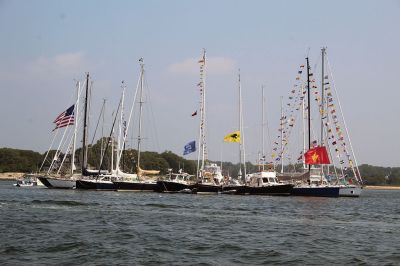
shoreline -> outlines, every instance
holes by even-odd
[[[400,190],[400,186],[388,186],[386,185],[378,186],[367,185],[363,188],[369,190]]]
[[[0,181],[9,181],[16,180],[22,178],[25,174],[26,173],[18,172],[6,172],[4,173],[0,173]],[[365,188],[363,189],[370,190],[400,190],[400,186],[379,185],[367,185],[363,187]]]
[[[0,180],[15,180],[22,177],[25,173],[19,172],[6,172],[4,173],[0,173]]]

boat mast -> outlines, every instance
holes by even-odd
[[[307,116],[308,122],[308,150],[312,149],[311,148],[311,114],[310,97],[311,99],[310,92],[310,72],[309,59],[307,56],[306,60],[307,64],[307,94],[308,98],[307,101],[308,118]],[[309,163],[308,167],[309,173],[311,169],[311,165]],[[310,178],[309,176],[309,180],[310,182]]]
[[[123,117],[124,113],[123,114],[124,107],[125,88],[126,89],[124,82],[123,80],[121,85],[122,89],[122,95],[121,110],[120,117],[118,138],[116,160],[116,166],[115,168],[117,172],[118,174],[120,170],[120,161],[122,153],[123,148],[122,134],[123,121]]]
[[[104,131],[105,115],[105,109],[106,99],[103,99],[102,114],[102,121],[101,138],[101,157],[103,157],[104,151]]]
[[[303,161],[303,167],[304,171],[306,169],[305,158],[305,154],[307,150],[306,149],[306,131],[305,127],[306,122],[305,121],[306,117],[305,110],[306,112],[305,103],[305,99],[303,96],[302,103],[302,117],[303,135],[303,155],[302,153]],[[304,95],[305,89],[303,83],[301,86],[302,95]]]
[[[238,80],[239,98],[238,102],[239,106],[239,130],[241,137],[240,136],[239,149],[239,167],[238,178],[239,180],[242,179],[242,157],[243,147],[242,124],[242,116],[241,93],[241,85],[240,68],[238,71]]]
[[[284,171],[283,168],[283,162],[284,164],[283,159],[283,125],[286,119],[285,117],[284,119],[283,112],[283,98],[281,95],[281,124],[280,122],[281,128],[280,127],[281,137],[281,171],[282,175]]]
[[[140,164],[140,160],[141,144],[141,140],[142,120],[142,115],[143,103],[144,103],[143,99],[144,71],[144,67],[143,58],[142,58],[139,60],[141,69],[140,81],[140,85],[139,104],[139,115],[138,134],[137,153],[138,153],[137,162],[137,172],[139,172]]]
[[[321,50],[321,58],[322,62],[321,67],[321,106],[320,110],[321,122],[321,128],[320,145],[323,146],[324,146],[324,123],[323,119],[325,112],[325,107],[324,85],[324,64],[325,48],[324,46]],[[323,165],[321,165],[321,169],[322,173],[324,173],[324,169]],[[329,164],[328,166],[328,172],[329,170]]]
[[[265,157],[265,135],[265,129],[264,131],[265,123],[265,109],[264,111],[265,103],[264,91],[264,87],[262,84],[262,134],[262,152],[261,156],[262,162],[262,171],[264,171]]]
[[[77,85],[77,97],[76,104],[74,109],[75,117],[75,125],[74,130],[73,145],[72,150],[71,167],[71,175],[73,175],[75,168],[76,170],[75,163],[75,157],[76,141],[78,125],[79,104],[80,92],[80,83],[78,80],[76,87]]]
[[[324,107],[325,102],[324,89],[324,64],[325,48],[324,46],[321,50],[322,65],[321,66],[321,113],[320,111],[321,119],[321,132],[320,145],[323,146],[324,142],[324,124],[323,119],[325,111],[325,105]]]
[[[82,172],[83,174],[87,167],[87,146],[86,148],[87,142],[87,137],[88,131],[87,127],[88,113],[88,103],[89,83],[89,71],[86,76],[86,90],[85,94],[84,111],[84,119],[83,132],[82,151]]]
[[[197,165],[197,178],[202,180],[205,161],[206,146],[205,141],[206,140],[205,133],[205,122],[206,118],[205,111],[205,80],[204,76],[205,76],[206,53],[205,49],[203,49],[203,50],[203,55],[201,60],[199,60],[200,66],[200,80],[199,84],[200,92],[200,115],[199,138],[199,145]]]

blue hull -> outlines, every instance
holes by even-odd
[[[110,182],[106,182],[98,181],[94,182],[82,180],[76,180],[76,189],[95,190],[116,190],[116,186],[114,183]]]
[[[339,187],[294,187],[292,190],[292,194],[290,195],[297,196],[305,196],[324,197],[339,197]]]

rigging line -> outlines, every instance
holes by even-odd
[[[58,157],[61,152],[60,148],[63,142],[64,142],[64,138],[66,134],[68,127],[69,126],[65,126],[65,129],[64,129],[62,137],[56,151],[55,156],[57,159]],[[47,176],[49,174],[53,167],[54,163],[54,157],[52,161],[52,162],[47,172]],[[71,117],[70,116],[68,123],[71,121]]]
[[[54,157],[50,166],[48,170],[47,174],[50,174],[51,170],[53,170],[54,165],[57,160],[62,151],[66,141],[64,139],[66,135],[66,133],[69,128],[70,127],[66,126],[63,132],[63,135],[57,149]],[[58,158],[55,161],[54,158]]]
[[[155,121],[154,110],[151,99],[151,95],[150,86],[148,85],[147,76],[145,76],[144,79],[144,84],[147,94],[145,94],[145,96],[147,99],[148,105],[147,110],[150,111],[146,113],[149,113],[151,116],[151,120],[154,132],[156,145],[157,146],[157,150],[160,151],[159,139],[158,138],[158,133]]]
[[[351,166],[358,182],[363,183],[361,175],[359,169],[357,159],[355,155],[350,137],[346,122],[344,116],[343,111],[341,105],[340,98],[337,90],[336,89],[334,78],[332,70],[328,56],[326,54],[327,64],[328,62],[328,67],[330,71],[330,74],[332,78],[333,88],[337,97],[337,99],[339,106],[340,111],[343,121],[346,132],[347,137],[349,141],[350,146],[352,155],[353,155],[355,166],[356,171],[357,169],[358,177],[356,174],[354,170],[354,165]]]
[[[65,150],[65,153],[62,160],[60,165],[56,174],[58,175],[61,170],[62,167],[66,158],[72,147],[71,148],[74,136],[75,130],[75,129],[71,130],[69,130],[65,141],[60,150],[60,154],[62,150]],[[78,119],[78,120],[74,122],[75,124],[80,125],[81,116],[79,114]],[[68,143],[68,139],[70,138],[70,140]],[[68,145],[65,144],[69,143],[68,144]]]
[[[70,135],[67,136],[67,139],[65,143],[66,144],[69,137],[70,139],[66,148],[65,153],[62,160],[59,169],[58,167],[57,175],[59,174],[66,159],[69,152],[74,152],[73,149],[72,144],[74,136],[74,131],[71,131]]]
[[[96,179],[97,180],[100,175],[101,171],[101,168],[103,164],[104,156],[107,152],[107,150],[111,139],[112,144],[115,141],[112,138],[112,137],[114,130],[115,123],[117,119],[120,107],[121,107],[122,101],[122,97],[121,99],[118,106],[111,129],[105,149],[104,154],[101,158],[100,160],[99,171],[97,176]],[[111,165],[111,170],[113,167],[113,165]],[[113,151],[110,153],[113,154]]]
[[[90,120],[91,115],[92,99],[93,89],[93,85],[94,81],[93,83],[92,79],[89,87],[89,93],[88,112],[87,127],[89,130],[90,126],[91,118]],[[89,149],[90,145],[89,147],[89,144],[87,149]]]
[[[49,153],[52,147],[57,136],[59,131],[56,131],[54,135],[51,143],[49,149],[48,149],[44,158],[38,172],[40,173],[41,169],[42,170],[44,163],[45,163]]]
[[[104,103],[103,103],[99,116],[97,121],[95,130],[93,136],[92,140],[90,145],[93,145],[95,137],[96,137],[97,130],[99,125],[100,120],[102,117],[102,116],[104,109]]]
[[[132,105],[130,110],[127,124],[127,132],[125,132],[123,140],[124,143],[126,141],[128,130],[130,126],[133,112],[137,98],[138,90],[139,92],[139,87],[141,79],[142,72],[140,69],[140,74],[138,79],[135,93],[132,101]],[[133,133],[134,126],[134,122],[132,122],[132,141],[131,143],[133,149],[134,131]]]

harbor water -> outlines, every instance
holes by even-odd
[[[331,198],[213,195],[167,194],[124,192],[105,192],[70,190],[53,190],[45,188],[15,188],[10,181],[0,181],[0,265],[201,265],[346,265],[400,265],[400,191],[364,190],[360,198]]]

